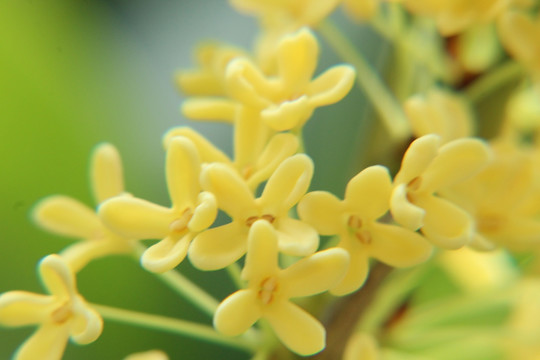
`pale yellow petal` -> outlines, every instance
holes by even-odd
[[[39,273],[42,282],[48,290],[50,294],[54,295],[57,298],[66,298],[73,297],[77,292],[75,281],[75,276],[64,260],[59,255],[53,254],[45,257],[39,262]]]
[[[209,72],[184,70],[178,72],[175,76],[175,82],[179,89],[185,94],[193,96],[216,96],[223,95],[224,90],[222,82],[220,82],[216,75]]]
[[[256,208],[255,204],[255,200],[245,181],[233,170],[229,167],[223,164],[214,163],[209,165],[203,169],[200,180],[203,189],[214,194],[217,200],[219,208],[223,210],[234,219],[246,219],[254,214]]]
[[[325,330],[320,322],[304,310],[288,301],[283,300],[274,302],[272,306],[266,307],[263,315],[268,321],[278,337],[285,346],[297,354],[305,356],[314,354],[325,348]]]
[[[481,235],[482,234],[475,233],[472,238],[468,246],[473,249],[477,251],[491,251],[496,250],[497,246],[493,241],[486,237]]]
[[[433,160],[423,175],[418,191],[430,193],[452,185],[473,175],[478,172],[488,163],[491,158],[491,153],[487,144],[481,140],[470,138],[462,138],[449,142],[441,147],[438,154]]]
[[[247,177],[248,186],[252,189],[255,189],[262,182],[268,179],[282,161],[296,153],[299,143],[297,136],[289,133],[279,133],[272,137],[258,158],[254,167],[254,171],[251,175]]]
[[[373,240],[368,246],[370,256],[394,267],[406,267],[416,265],[426,261],[431,256],[433,246],[422,236],[416,232],[397,226],[393,225],[374,223],[371,227],[371,232]]]
[[[257,293],[252,289],[238,291],[229,296],[220,303],[214,315],[214,327],[220,332],[226,335],[233,336],[240,335],[249,329],[261,316],[260,306],[258,304]]]
[[[68,334],[67,327],[62,325],[58,325],[51,323],[46,323],[39,327],[37,331],[21,345],[16,354],[14,355],[13,360],[61,360],[68,341]]]
[[[280,274],[280,283],[282,287],[283,294],[288,298],[311,296],[326,291],[339,283],[347,271],[349,263],[349,255],[346,250],[339,248],[333,248],[324,250],[302,259],[285,269]]]
[[[261,121],[259,110],[246,107],[242,107],[239,112],[235,122],[234,137],[234,163],[236,168],[244,175],[246,170],[255,165],[267,142],[273,131]]]
[[[261,111],[261,118],[267,126],[276,131],[285,131],[293,129],[304,124],[307,119],[311,116],[314,108],[310,103],[309,99],[305,94],[292,100],[284,101],[276,105],[270,106]]]
[[[218,98],[188,98],[182,103],[181,112],[187,118],[195,120],[201,120],[222,121],[226,123],[233,123],[238,107],[237,103],[228,99]]]
[[[125,360],[169,360],[169,358],[166,353],[160,350],[151,350],[149,351],[141,352],[132,354],[123,359]]]
[[[182,209],[193,206],[200,191],[199,180],[200,168],[201,170],[200,160],[195,146],[189,139],[182,137],[174,137],[170,142],[167,151],[166,166],[167,184],[170,198],[175,209]]]
[[[278,243],[280,251],[286,254],[296,256],[306,256],[315,252],[319,245],[319,237],[316,230],[310,225],[298,220],[290,218],[281,218],[275,226],[278,233]]]
[[[36,223],[47,230],[53,232],[70,237],[85,238],[92,238],[101,237],[103,230],[103,226],[94,211],[77,200],[66,196],[54,195],[41,200],[36,206],[33,211],[33,217]]]
[[[407,188],[406,184],[401,184],[394,188],[390,200],[390,208],[392,216],[397,223],[411,230],[417,230],[422,226],[424,222],[425,210],[411,203],[407,196]]]
[[[355,333],[348,341],[343,358],[343,360],[379,360],[380,356],[376,340],[371,335],[364,333]]]
[[[262,207],[264,213],[278,214],[286,211],[296,204],[307,191],[309,187],[313,173],[313,162],[307,155],[301,154],[297,154],[283,161],[269,179],[260,198],[258,200]]]
[[[448,249],[457,249],[467,244],[471,241],[473,234],[473,223],[469,214],[454,204],[444,199],[433,196],[423,198],[419,204],[426,212],[424,219],[424,224],[421,231],[429,241],[438,246]]]
[[[182,136],[191,140],[197,149],[201,160],[204,163],[218,162],[225,163],[232,163],[226,154],[225,154],[207,139],[190,127],[176,127],[168,131],[163,138],[163,142],[165,149],[167,149],[172,139],[177,136]]]
[[[115,254],[129,254],[134,250],[133,243],[127,240],[116,240],[105,238],[104,239],[85,241],[81,241],[73,244],[64,249],[60,254],[74,273],[78,272],[93,260],[103,257]]]
[[[103,328],[103,321],[98,312],[88,306],[88,305],[81,296],[77,296],[75,301],[73,301],[72,310],[74,313],[74,317],[69,320],[69,331],[71,339],[76,343],[82,345],[92,343],[101,335]]]
[[[503,223],[499,233],[495,234],[492,238],[500,244],[513,250],[521,251],[525,251],[537,248],[540,244],[540,220],[534,217],[529,217],[521,216],[517,215],[507,217]]]
[[[236,58],[229,63],[226,70],[226,86],[229,96],[246,106],[257,108],[263,108],[269,105],[268,95],[272,94],[267,80],[257,67],[250,61],[244,58]]]
[[[441,138],[438,135],[430,134],[421,137],[413,141],[405,153],[402,162],[399,172],[395,175],[395,184],[403,183],[407,183],[419,176],[427,169],[429,165],[437,155]]]
[[[225,267],[233,263],[245,254],[247,247],[247,238],[248,228],[242,223],[234,222],[204,231],[194,238],[188,251],[188,255],[191,263],[196,267],[202,270],[217,270]]]
[[[201,192],[198,197],[197,203],[198,203],[194,211],[191,219],[188,224],[189,230],[196,233],[204,230],[211,226],[215,220],[217,216],[218,210],[217,201],[215,197],[212,193],[206,192]]]
[[[389,202],[392,189],[392,183],[388,171],[385,167],[376,165],[366,168],[350,180],[346,188],[344,204],[349,211],[353,211],[366,217],[371,220],[375,220],[385,214],[389,208]]]
[[[353,292],[359,289],[364,283],[367,278],[369,271],[369,260],[367,252],[363,248],[362,246],[355,246],[345,243],[349,240],[343,240],[339,245],[349,252],[350,260],[348,269],[345,275],[339,283],[329,290],[333,295],[342,296]]]
[[[356,21],[360,21],[368,19],[376,15],[378,8],[379,4],[379,0],[344,0],[343,3],[344,9],[346,14],[351,17]]]
[[[311,78],[315,70],[317,63],[319,49],[317,40],[311,31],[307,28],[304,28],[295,33],[285,36],[278,45],[277,60],[278,58],[278,76],[283,82],[283,89],[293,94],[303,90]]]
[[[344,98],[349,92],[354,84],[356,73],[353,67],[348,65],[339,65],[330,68],[313,80],[308,86],[306,93],[309,98],[309,103],[314,107],[320,107],[336,103]]]
[[[278,262],[278,234],[271,224],[264,220],[258,220],[251,226],[248,237],[248,245],[246,258],[244,268],[242,272],[242,278],[258,284],[264,278],[277,273],[279,269],[277,264]]]
[[[343,217],[344,206],[338,198],[329,192],[319,191],[314,191],[305,195],[298,204],[297,211],[301,219],[315,228],[320,235],[331,235],[339,233],[345,225]]]
[[[0,324],[6,326],[22,326],[41,323],[45,321],[54,307],[55,300],[53,297],[24,291],[10,291],[0,295]]]
[[[142,199],[127,197],[117,197],[105,201],[99,208],[99,214],[101,218],[108,227],[128,238],[139,239],[157,239],[165,237],[169,232],[169,226],[175,219],[175,215],[171,209],[158,205]]]
[[[96,147],[93,153],[91,168],[91,182],[95,200],[97,204],[98,204],[111,197],[119,195],[124,192],[124,185],[122,164],[120,156],[116,148],[110,144],[104,143]]]
[[[155,273],[162,273],[173,269],[183,261],[186,255],[193,236],[193,234],[189,233],[178,239],[175,237],[169,236],[148,248],[143,254],[141,258],[141,263],[144,268]]]

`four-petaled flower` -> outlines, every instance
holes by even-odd
[[[147,269],[154,272],[165,272],[177,266],[185,257],[192,239],[199,232],[209,227],[214,221],[217,214],[217,204],[213,195],[206,192],[201,192],[199,181],[199,175],[201,167],[199,156],[195,147],[189,139],[182,137],[174,137],[170,142],[167,153],[166,165],[167,183],[172,204],[170,208],[164,207],[139,198],[129,197],[120,197],[109,199],[100,206],[99,214],[105,223],[116,231],[127,236],[142,239],[162,239],[142,253],[141,264]]]
[[[35,294],[24,291],[11,291],[0,295],[0,324],[8,326],[23,326],[35,324],[39,325],[38,330],[20,346],[14,357],[14,360],[34,360],[38,359],[57,360],[61,359],[69,338],[79,344],[87,344],[96,340],[101,333],[103,324],[100,316],[96,311],[89,307],[85,300],[78,294],[74,277],[72,271],[61,257],[57,255],[50,255],[41,260],[39,267],[41,278],[50,295]]]
[[[231,336],[239,335],[247,330],[260,318],[267,320],[280,340],[291,350],[302,355],[309,355],[321,351],[325,345],[325,328],[313,317],[288,299],[309,296],[326,291],[340,281],[346,270],[349,262],[349,257],[343,249],[335,248],[321,251],[304,258],[287,268],[281,270],[278,265],[278,234],[267,220],[257,220],[252,226],[249,233],[248,248],[245,266],[242,275],[248,282],[247,288],[238,291],[229,296],[218,306],[214,318],[214,325],[218,331]]]

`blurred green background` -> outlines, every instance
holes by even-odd
[[[0,242],[0,293],[11,290],[43,291],[36,274],[36,264],[44,255],[57,252],[73,241],[43,232],[31,223],[29,215],[34,203],[51,193],[69,195],[93,206],[88,184],[88,157],[94,145],[105,140],[117,146],[124,161],[127,190],[137,196],[168,205],[163,169],[164,158],[160,139],[169,127],[188,124],[179,114],[181,99],[173,84],[172,75],[177,69],[193,67],[191,51],[198,41],[209,38],[221,40],[247,47],[252,45],[255,22],[234,12],[224,0],[150,2],[144,1],[0,0]],[[79,290],[91,302],[203,322],[210,325],[211,320],[176,296],[163,284],[141,269],[135,261],[119,256],[94,261],[78,275]],[[348,179],[368,160],[357,158],[358,149],[364,146],[368,132],[358,120],[367,111],[364,96],[358,91],[346,98],[337,110],[331,107],[318,110],[306,130],[306,148],[317,164],[313,188],[333,191],[341,195]],[[159,348],[168,352],[172,359],[243,359],[244,354],[178,336],[106,322],[103,334],[96,343],[86,346],[68,346],[64,359],[120,359],[132,352]],[[188,264],[182,264],[179,269],[221,300],[234,290],[223,272],[202,273],[194,271]],[[0,327],[0,359],[8,359],[20,343],[33,332],[35,328],[13,329]],[[230,129],[214,124],[189,123],[230,153],[231,144]],[[321,62],[322,68],[340,61],[330,55]],[[372,50],[372,41],[363,45]]]

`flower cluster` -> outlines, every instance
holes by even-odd
[[[540,159],[537,136],[540,129],[540,110],[529,102],[538,102],[540,52],[534,34],[538,32],[538,18],[530,15],[540,5],[529,1],[330,1],[308,0],[295,2],[231,0],[237,11],[256,16],[262,28],[253,52],[222,43],[207,43],[196,49],[197,67],[177,73],[176,84],[188,97],[182,105],[182,114],[192,120],[221,121],[233,126],[234,156],[229,156],[189,126],[170,129],[164,136],[166,180],[171,206],[163,206],[125,192],[120,157],[112,144],[100,144],[92,153],[91,180],[97,210],[61,194],[45,198],[34,207],[33,218],[45,230],[81,240],[40,261],[39,274],[50,296],[11,291],[0,295],[0,324],[11,326],[38,324],[38,330],[17,350],[14,359],[60,359],[69,338],[80,345],[95,341],[102,331],[101,315],[117,320],[122,316],[103,306],[88,304],[76,290],[76,274],[94,259],[114,254],[135,255],[145,269],[167,279],[178,291],[213,316],[214,329],[178,320],[163,328],[246,350],[259,359],[267,359],[281,346],[301,356],[324,353],[327,334],[321,318],[321,305],[336,304],[335,297],[352,294],[349,300],[366,290],[375,319],[358,317],[344,333],[339,354],[343,359],[448,358],[464,358],[451,351],[449,357],[439,357],[443,343],[463,338],[450,336],[466,325],[445,323],[452,316],[464,316],[482,308],[506,307],[511,315],[498,325],[507,332],[520,335],[533,326],[531,337],[505,339],[501,352],[533,359],[538,350],[538,328],[523,312],[538,312],[538,308],[523,300],[523,293],[538,301],[538,281],[517,280],[508,259],[519,253],[540,253]],[[326,191],[309,191],[316,166],[303,147],[303,132],[317,108],[341,102],[356,82],[372,100],[389,133],[384,148],[403,149],[391,158],[401,166],[374,165],[357,169],[346,185],[343,198]],[[327,18],[341,2],[354,21],[369,22],[393,42],[407,72],[394,94],[355,49],[340,37],[332,38],[336,29]],[[184,260],[203,271],[227,269],[238,289],[219,303],[174,270]],[[509,72],[522,82],[510,95],[500,126],[484,121],[474,102],[484,101]],[[435,269],[445,273],[445,279],[456,284],[452,296],[462,300],[453,308],[447,299],[430,299],[426,303],[442,315],[431,317],[412,292],[429,288],[428,271]],[[317,28],[348,64],[335,65],[316,75],[320,49]],[[443,60],[444,78],[422,54],[410,52],[416,36],[424,30],[432,37],[426,51]],[[468,42],[489,39],[501,46],[501,53],[478,64]],[[368,289],[369,272],[380,266],[411,269],[396,271]],[[167,359],[160,350],[130,355],[127,359]],[[159,317],[146,316],[139,325],[160,327]],[[497,78],[497,63],[505,56],[505,75]],[[502,332],[486,334],[487,343],[500,340]],[[419,69],[425,72],[418,83],[412,80]],[[503,270],[508,280],[493,281]],[[475,346],[465,342],[460,349],[466,352]],[[158,241],[147,247],[140,242],[147,240]],[[496,258],[477,251],[495,251]]]

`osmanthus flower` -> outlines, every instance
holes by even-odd
[[[373,166],[365,169],[351,179],[347,186],[343,202],[332,194],[324,191],[317,191],[306,194],[298,205],[298,212],[302,220],[312,225],[322,235],[338,235],[340,240],[338,247],[346,249],[350,256],[350,266],[345,278],[330,291],[335,294],[342,295],[355,291],[363,284],[367,276],[369,268],[369,258],[373,257],[387,264],[398,267],[403,267],[415,265],[425,261],[431,255],[432,247],[420,234],[397,225],[381,223],[376,221],[387,213],[389,208],[389,200],[392,189],[391,179],[387,169],[381,166]]]
[[[228,214],[232,220],[230,223],[206,230],[195,237],[189,250],[190,261],[197,267],[203,270],[215,270],[223,268],[231,264],[244,255],[247,249],[247,243],[248,233],[253,224],[261,218],[267,221],[277,230],[279,248],[283,253],[299,256],[306,256],[316,251],[319,243],[319,238],[315,229],[302,221],[289,217],[289,211],[300,199],[306,192],[309,186],[313,172],[313,163],[307,155],[297,154],[282,162],[268,180],[260,197],[255,198],[244,179],[235,171],[225,164],[216,163],[207,165],[201,175],[201,184],[204,189],[214,194],[220,208]]]
[[[434,244],[444,248],[454,249],[464,246],[472,240],[474,233],[474,222],[470,214],[452,202],[439,196],[438,193],[474,175],[487,165],[491,157],[491,153],[487,144],[480,140],[472,138],[463,138],[454,140],[440,146],[440,137],[431,133],[413,141],[404,155],[400,169],[395,178],[390,203],[391,214],[396,222],[411,230],[419,230]]]
[[[276,76],[267,76],[250,60],[246,58],[236,58],[228,64],[226,75],[226,84],[231,104],[237,104],[252,111],[252,119],[247,121],[257,122],[261,121],[274,131],[298,130],[303,126],[316,108],[338,102],[349,92],[354,82],[355,72],[351,66],[347,65],[334,66],[312,80],[313,74],[316,68],[319,48],[316,38],[306,27],[297,32],[283,37],[279,44],[276,54],[278,62],[278,71]],[[215,99],[214,104],[210,99],[206,100],[196,99],[192,101],[188,99],[184,104],[183,109],[184,113],[187,117],[200,119],[211,118],[220,112],[216,111],[225,107],[223,99]],[[231,111],[223,111],[226,117],[231,117]]]
[[[222,163],[229,166],[236,171],[246,182],[249,188],[253,191],[264,181],[267,180],[283,160],[295,154],[298,149],[299,143],[297,136],[289,133],[280,133],[273,135],[267,143],[265,147],[258,151],[253,149],[249,150],[247,146],[239,143],[240,139],[235,142],[235,156],[234,161],[209,141],[196,131],[188,127],[178,127],[168,131],[164,138],[165,147],[167,147],[170,140],[177,136],[183,136],[190,139],[196,147],[201,158],[202,163]]]
[[[12,359],[17,360],[33,360],[38,359],[55,360],[61,359],[69,338],[77,344],[87,344],[96,340],[101,335],[103,323],[99,314],[89,306],[77,290],[73,272],[59,255],[50,255],[41,260],[39,267],[39,272],[43,283],[50,295],[36,294],[24,291],[10,291],[0,295],[0,324],[6,326],[16,326],[39,325],[38,330],[20,346]]]
[[[214,326],[221,333],[232,336],[242,334],[261,318],[268,322],[282,343],[292,351],[301,355],[310,355],[321,351],[325,346],[325,330],[321,323],[297,305],[290,301],[291,298],[311,296],[326,291],[337,283],[346,271],[349,260],[347,253],[343,249],[335,248],[321,251],[304,258],[284,269],[278,267],[278,234],[271,224],[265,219],[255,221],[249,232],[248,246],[245,267],[241,275],[248,283],[246,288],[238,291],[226,298],[217,308],[214,318]]]
[[[234,58],[239,56],[246,57],[247,55],[245,51],[230,45],[213,42],[207,42],[198,46],[195,53],[198,68],[180,71],[176,74],[175,79],[178,86],[183,93],[190,95],[195,95],[216,96],[225,95],[226,91],[224,86],[225,72],[228,63]]]
[[[404,108],[406,113],[414,135],[418,137],[430,134],[435,134],[440,136],[441,140],[441,145],[455,139],[472,136],[474,123],[472,113],[470,107],[465,98],[455,93],[439,88],[433,88],[425,94],[416,94],[405,101]]]
[[[49,231],[66,236],[84,239],[66,248],[61,254],[70,266],[73,271],[77,272],[89,263],[93,259],[112,254],[130,253],[133,249],[131,240],[123,237],[112,231],[102,223],[95,211],[78,200],[62,195],[54,195],[41,200],[33,210],[33,218],[38,225]],[[121,159],[115,147],[105,143],[96,147],[92,155],[91,168],[91,184],[96,204],[100,204],[107,199],[119,195],[125,196]]]
[[[168,360],[169,358],[166,353],[160,350],[150,350],[150,351],[135,353],[130,355],[123,359],[126,360]]]
[[[155,272],[163,272],[173,269],[184,259],[191,241],[196,234],[212,225],[217,215],[217,204],[214,196],[207,192],[201,192],[199,181],[201,162],[196,148],[190,140],[181,136],[171,139],[167,150],[166,165],[166,174],[168,190],[172,204],[170,208],[155,204],[143,199],[132,197],[118,197],[110,199],[102,204],[99,209],[99,215],[107,225],[116,231],[126,236],[141,239],[162,239],[147,249],[141,257],[141,263],[148,270]]]

